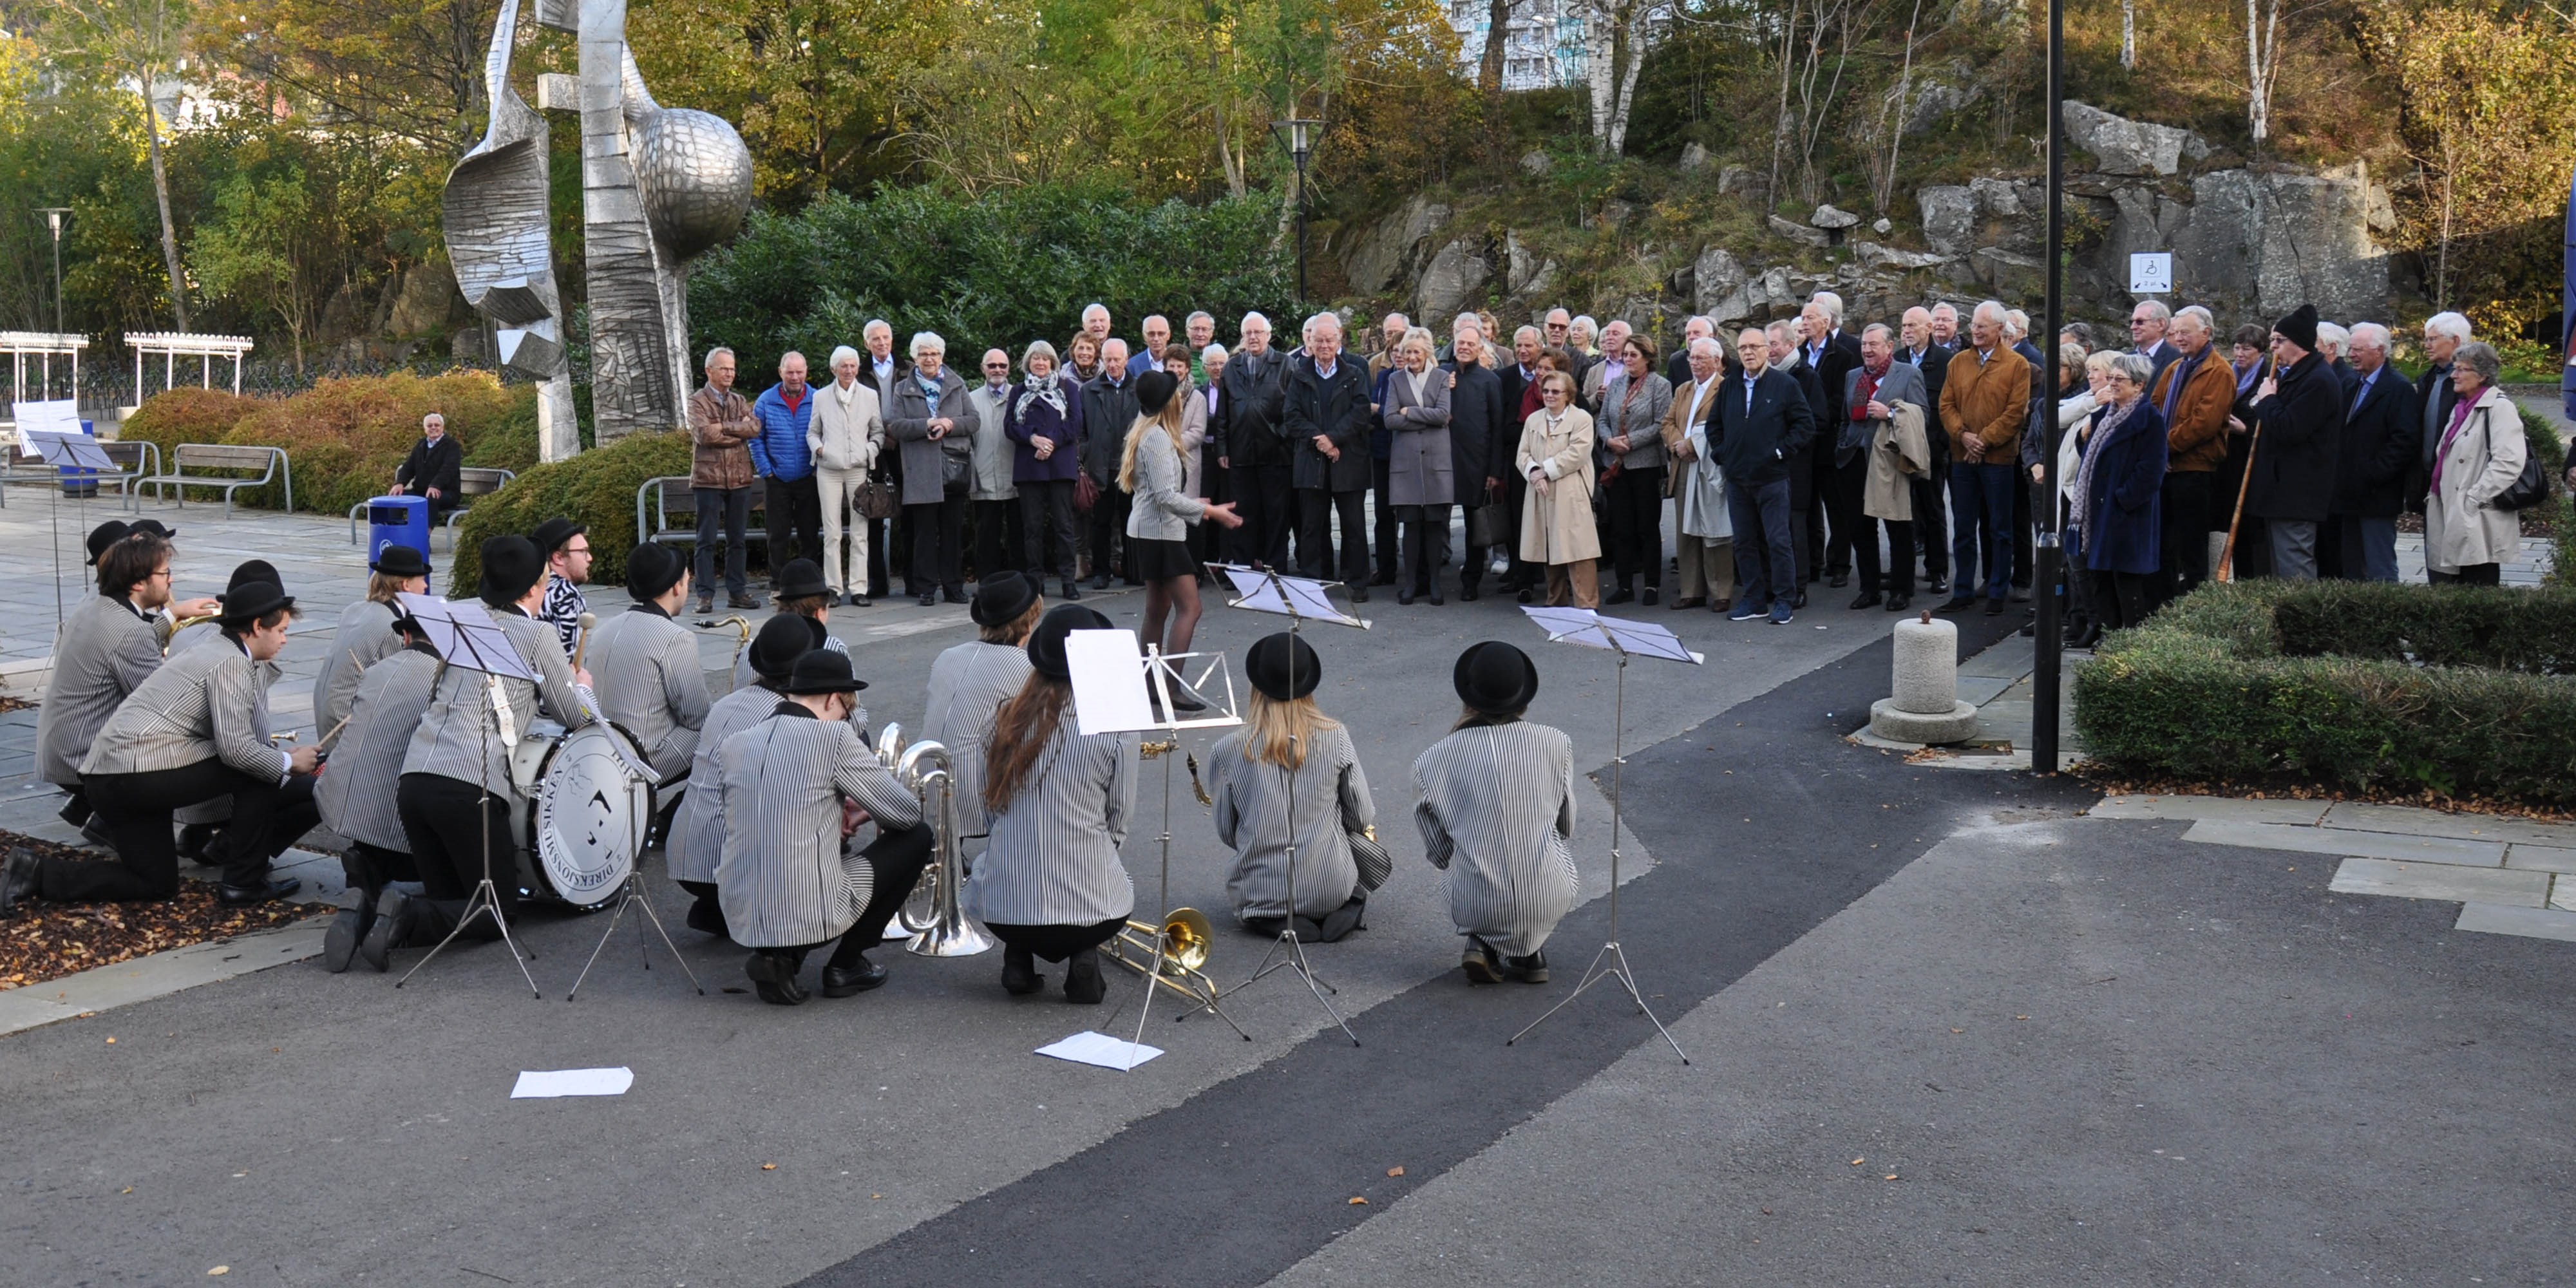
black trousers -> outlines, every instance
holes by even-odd
[[[872,598],[880,598],[889,595],[890,520],[861,520],[854,516],[852,523],[867,523],[870,536],[867,576],[868,595]]]
[[[1189,526],[1186,542],[1194,555],[1203,565],[1224,561],[1231,557],[1232,551],[1223,547],[1230,544],[1230,539],[1219,535],[1233,531],[1214,523],[1203,523]],[[1202,448],[1201,477],[1205,499],[1214,504],[1227,504],[1233,501],[1230,472],[1216,463],[1216,446],[1213,439]]]
[[[1296,491],[1300,517],[1298,551],[1302,576],[1330,580],[1336,575],[1331,563],[1333,520],[1338,513],[1340,553],[1339,579],[1354,587],[1365,586],[1370,574],[1369,549],[1365,524],[1366,492],[1357,490],[1329,492],[1323,489],[1301,488]]]
[[[1075,954],[1095,948],[1115,936],[1125,923],[1123,919],[1110,919],[1089,925],[1009,925],[988,922],[986,927],[1009,948],[1028,952],[1048,962],[1060,962]]]
[[[962,559],[963,520],[968,501],[962,496],[950,496],[937,503],[904,506],[911,547],[910,589],[923,596],[943,589],[954,598],[963,598]]]
[[[1784,588],[1775,578],[1771,585],[1779,598],[1792,600],[1803,591],[1804,585],[1814,577],[1822,550],[1821,514],[1816,503],[1816,476],[1813,467],[1813,449],[1808,447],[1788,459],[1789,506],[1794,566],[1792,580]]]
[[[1804,580],[1826,573],[1844,573],[1850,568],[1847,536],[1838,529],[1829,534],[1825,520],[1831,505],[1835,472],[1833,443],[1838,427],[1824,422],[1821,413],[1816,438],[1807,451],[1807,468],[1810,478],[1808,498],[1803,504],[1801,573]]]
[[[1856,512],[1853,522],[1853,553],[1857,564],[1860,586],[1864,593],[1888,593],[1910,597],[1914,589],[1913,523],[1907,521],[1875,519]],[[1886,534],[1886,562],[1882,569],[1879,541],[1882,526]]]
[[[1949,464],[1946,458],[1935,458],[1927,476],[1911,480],[1914,518],[1913,527],[1927,577],[1944,578],[1949,574],[1950,533],[1947,507],[1949,495]]]
[[[1399,522],[1390,499],[1390,459],[1373,458],[1372,517],[1375,526],[1373,545],[1377,584],[1391,583],[1400,564],[1399,549]]]
[[[1528,485],[1526,473],[1516,473],[1506,481],[1502,528],[1505,536],[1504,544],[1509,555],[1509,567],[1504,584],[1509,588],[1522,589],[1544,586],[1546,577],[1543,564],[1519,557],[1521,531]]]
[[[1132,506],[1132,496],[1119,488],[1114,479],[1101,485],[1089,515],[1089,544],[1092,574],[1095,578],[1117,576],[1130,582],[1136,582],[1132,554],[1122,550],[1125,525]]]
[[[2096,570],[2090,572],[2092,611],[2103,629],[2108,630],[2139,626],[2156,608],[2154,591],[2155,575]]]
[[[1824,500],[1831,526],[1827,566],[1830,574],[1847,574],[1854,569],[1858,545],[1864,539],[1876,541],[1877,527],[1862,512],[1869,466],[1869,453],[1863,450],[1849,462],[1835,467],[1828,478]]]
[[[343,859],[344,875],[347,886],[372,893],[392,881],[415,881],[419,880],[417,863],[409,853],[353,841]]]
[[[271,860],[319,822],[310,775],[291,775],[282,783],[265,783],[212,759],[168,770],[84,776],[83,784],[94,813],[118,850],[114,862],[46,858],[40,870],[42,897],[62,903],[169,899],[178,892],[177,857],[171,817],[176,809],[229,796],[234,813],[207,856],[222,866],[224,884],[249,887],[264,881]]]
[[[884,942],[884,931],[909,896],[933,854],[935,833],[928,825],[901,830],[879,829],[878,837],[860,852],[874,871],[870,901],[857,920],[838,940],[827,965],[844,969],[855,964],[864,953]],[[800,967],[809,953],[833,941],[797,946],[756,949],[764,955],[786,957]]]
[[[1618,588],[1630,589],[1641,571],[1647,588],[1660,588],[1663,563],[1661,544],[1664,466],[1623,469],[1602,493],[1610,531],[1609,550]]]
[[[1460,585],[1463,591],[1473,592],[1477,589],[1490,557],[1488,550],[1471,544],[1465,544],[1459,564]],[[1472,532],[1477,521],[1477,515],[1484,507],[1480,505],[1462,505],[1460,509],[1464,530]],[[1478,479],[1472,487],[1460,485],[1459,495],[1485,496],[1482,481]],[[1446,521],[1445,516],[1436,532],[1445,559],[1447,546]]]
[[[468,899],[476,885],[487,875],[486,856],[503,918],[515,920],[519,914],[518,881],[514,842],[509,831],[509,797],[498,792],[487,797],[478,784],[430,773],[404,773],[399,780],[396,799],[399,816],[409,839],[427,899],[452,904]],[[477,918],[461,937],[487,941],[501,938],[501,927],[488,918]]]
[[[2428,581],[2432,584],[2454,584],[2484,586],[2500,586],[2501,563],[2488,563],[2460,566],[2456,572],[2446,573],[2428,569]]]
[[[749,487],[734,489],[694,488],[697,509],[697,527],[693,578],[701,596],[712,597],[716,588],[714,559],[719,533],[725,546],[724,584],[729,596],[747,595],[746,570],[747,553],[746,536],[750,491]],[[817,521],[819,525],[819,492]]]
[[[1016,485],[1025,541],[1024,570],[1041,578],[1052,570],[1067,583],[1076,577],[1078,566],[1073,511],[1074,481],[1024,481]],[[1048,538],[1053,537],[1055,560],[1049,561]]]
[[[1290,471],[1285,465],[1246,465],[1238,462],[1227,467],[1229,489],[1242,524],[1227,536],[1231,561],[1277,568],[1286,567],[1289,532],[1296,522]]]
[[[1017,499],[1005,500],[977,500],[970,502],[974,524],[973,542],[975,579],[980,582],[996,571],[1020,569],[1026,545],[1023,511]]]
[[[2034,530],[2032,500],[2033,486],[2014,487],[2012,515],[2014,562],[2010,583],[2014,588],[2027,589],[2032,585],[2034,553]],[[2023,480],[2028,480],[2027,467],[2015,466],[2015,473]]]
[[[804,478],[789,480],[771,477],[767,484],[768,564],[773,583],[789,560],[800,557],[820,562],[823,550],[821,535],[821,503],[818,478],[809,472]]]
[[[2217,475],[2209,471],[2167,472],[2161,488],[2162,565],[2171,580],[2170,595],[2187,594],[2208,578],[2208,541]]]
[[[1410,586],[1418,593],[1427,593],[1436,584],[1449,557],[1448,534],[1450,507],[1446,505],[1410,505],[1395,508],[1396,521],[1401,528],[1400,563],[1389,565],[1388,570],[1399,583]],[[1475,574],[1472,559],[1462,574],[1462,584],[1472,586]]]

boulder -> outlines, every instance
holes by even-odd
[[[2045,264],[2041,259],[1994,247],[1977,249],[1970,257],[1977,279],[1987,285],[2000,297],[2033,297],[2045,290]]]
[[[1844,230],[1858,225],[1861,221],[1858,215],[1838,208],[1830,204],[1818,205],[1808,222],[1815,227],[1828,230]]]
[[[1441,247],[1427,264],[1416,287],[1414,306],[1415,317],[1442,318],[1453,317],[1479,292],[1491,274],[1491,267],[1466,240],[1453,240]]]
[[[2326,317],[2368,316],[2388,309],[2389,252],[2372,237],[2373,211],[2386,197],[2370,180],[2363,163],[2347,167],[2311,174],[2292,169],[2219,171],[2195,177],[2190,213],[2173,234],[2178,294],[2275,317],[2303,303],[2314,303]]]
[[[1766,217],[1766,224],[1775,234],[1792,241],[1819,248],[1829,247],[1833,240],[1832,235],[1825,230],[1794,222],[1774,214]]]
[[[1417,194],[1366,232],[1352,248],[1345,261],[1346,274],[1353,290],[1363,294],[1374,294],[1386,291],[1418,266],[1428,239],[1450,220],[1451,208]]]
[[[1974,249],[1973,240],[1977,219],[1977,202],[1974,192],[1966,186],[1933,185],[1920,188],[1916,193],[1926,239],[1935,250],[1954,257],[1964,256]]]
[[[1877,234],[1885,235],[1893,231],[1893,224],[1891,220],[1883,216],[1873,222],[1872,228]]]
[[[1507,230],[1505,240],[1505,289],[1507,294],[1520,295],[1543,290],[1552,280],[1557,267],[1553,260],[1544,260],[1534,256],[1513,232]]]
[[[1730,166],[1720,169],[1719,188],[1721,194],[1738,195],[1758,200],[1767,184],[1765,178],[1747,167]]]
[[[2101,171],[2114,175],[2169,176],[2177,172],[2193,133],[2181,128],[2131,120],[2071,99],[2063,103],[2066,138],[2076,147],[2095,156]],[[2208,153],[2205,141],[2197,149],[2203,157]]]
[[[1723,322],[1748,316],[1750,304],[1745,291],[1746,269],[1730,251],[1714,244],[1701,250],[1692,267],[1692,296],[1696,311]]]
[[[1710,155],[1706,148],[1696,142],[1687,143],[1679,156],[1678,167],[1682,172],[1693,172],[1705,168],[1710,160]]]
[[[1534,176],[1546,175],[1552,167],[1552,160],[1544,151],[1532,150],[1521,157],[1518,163],[1519,167],[1524,173]]]
[[[416,265],[404,275],[400,291],[388,320],[387,331],[394,337],[419,336],[445,327],[454,313],[463,310],[464,303],[456,288],[452,271],[443,263]]]
[[[1935,252],[1919,252],[1907,251],[1865,240],[1854,242],[1853,249],[1859,264],[1869,267],[1907,270],[1937,267],[1954,257]]]

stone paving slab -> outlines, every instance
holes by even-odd
[[[0,993],[0,1034],[8,1034],[157,997],[320,955],[328,917],[313,917],[291,925],[159,953]]]
[[[2576,849],[2576,826],[2474,813],[2455,813],[2415,807],[2353,802],[2335,802],[2321,821],[2327,827],[2439,837],[2526,843]]]
[[[1976,676],[2016,680],[2031,673],[2034,667],[2033,654],[2033,640],[2016,634],[1963,661],[1958,669],[1961,677]]]
[[[2251,822],[2201,819],[2182,838],[2194,842],[2470,867],[2501,868],[2505,856],[2502,842],[2487,842]]]
[[[2340,865],[2328,888],[2338,893],[2456,901],[2538,909],[2547,905],[2552,877],[2545,873],[2473,868],[2441,863],[2413,863],[2371,858],[2348,858]]]
[[[2576,874],[2576,849],[2516,843],[2509,845],[2505,866],[2514,869],[2536,870],[2565,874]]]
[[[2548,904],[2549,908],[2576,911],[2576,879],[2560,878],[2555,881]]]
[[[2326,803],[2296,800],[2257,800],[2191,795],[2137,795],[2108,795],[2089,810],[2092,817],[2120,819],[2182,819],[2313,826],[2326,814]]]
[[[2462,931],[2534,937],[2576,943],[2576,912],[2549,908],[2530,908],[2469,902],[2464,904],[2455,928]]]

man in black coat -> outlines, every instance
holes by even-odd
[[[443,414],[432,412],[423,417],[423,434],[400,467],[390,494],[402,497],[414,489],[429,502],[429,518],[434,526],[458,505],[462,452],[456,440],[446,434]]]
[[[1946,507],[1950,466],[1947,435],[1935,423],[1926,427],[1932,465],[1926,475],[1911,480],[1915,541],[1921,551],[1927,576],[1926,593],[1936,598],[1948,595],[1949,537]],[[1918,305],[1902,314],[1896,361],[1915,367],[1924,380],[1937,423],[1941,393],[1955,348],[1940,343],[1934,338],[1932,313]]]
[[[1224,443],[1222,460],[1242,525],[1230,533],[1231,557],[1238,563],[1281,569],[1287,565],[1289,534],[1295,522],[1287,447],[1281,424],[1286,359],[1270,349],[1271,326],[1260,313],[1249,313],[1242,321],[1239,345],[1224,367],[1218,403],[1223,425],[1212,425],[1210,432]]]
[[[2392,337],[2383,325],[2365,322],[2351,328],[2350,349],[2353,373],[2342,381],[2345,415],[2340,445],[2322,573],[2350,580],[2397,581],[2395,550],[2396,518],[2402,507],[2404,478],[2416,458],[2423,402],[2416,389],[2389,361]]]
[[[1836,445],[1842,427],[1850,423],[1844,395],[1852,371],[1863,365],[1859,340],[1842,327],[1844,304],[1837,293],[1819,290],[1802,310],[1801,365],[1814,368],[1823,400],[1814,409],[1818,418],[1818,441],[1812,453],[1820,504],[1816,506],[1830,521],[1823,570],[1832,589],[1848,586],[1853,566],[1853,540],[1862,523],[1861,504],[1868,471],[1868,454],[1860,452],[1847,462],[1839,461]]]
[[[1082,441],[1078,455],[1081,469],[1098,491],[1089,516],[1089,542],[1094,590],[1107,587],[1114,562],[1128,585],[1141,585],[1131,549],[1119,555],[1132,498],[1116,483],[1127,434],[1138,414],[1138,399],[1124,341],[1114,338],[1103,343],[1100,373],[1081,385]]]
[[[2344,391],[2322,355],[2315,351],[2318,314],[2313,305],[2304,305],[2274,325],[2269,351],[2279,374],[2266,377],[2255,392],[2256,421],[2246,512],[2266,520],[2274,576],[2294,580],[2316,580],[2318,528],[2329,519],[2337,478],[2344,414]]]
[[[1512,470],[1496,457],[1497,445],[1508,441],[1516,451],[1518,426],[1505,413],[1502,377],[1481,364],[1485,341],[1475,325],[1461,320],[1454,333],[1451,361],[1442,367],[1456,381],[1451,391],[1449,431],[1453,458],[1453,495],[1464,511],[1466,529],[1472,533],[1482,507],[1499,501],[1502,478]],[[1487,553],[1483,548],[1469,544],[1460,565],[1460,599],[1470,601],[1477,599]],[[1445,550],[1446,533],[1434,534]]]
[[[1545,584],[1543,566],[1518,557],[1520,521],[1528,485],[1526,476],[1513,465],[1524,418],[1522,410],[1529,388],[1538,378],[1543,336],[1538,327],[1523,326],[1513,334],[1510,360],[1497,366],[1503,395],[1504,431],[1494,442],[1494,451],[1505,486],[1499,518],[1508,570],[1498,582],[1498,589],[1516,591]]]
[[[1746,620],[1766,613],[1775,625],[1793,620],[1793,597],[1797,590],[1790,501],[1791,477],[1814,430],[1814,415],[1797,379],[1770,366],[1770,337],[1763,328],[1745,327],[1736,346],[1744,374],[1724,379],[1708,433],[1723,472],[1734,540],[1739,591],[1729,620]]]
[[[1285,380],[1284,419],[1290,443],[1291,482],[1296,492],[1299,517],[1298,553],[1303,576],[1330,578],[1331,529],[1338,513],[1341,557],[1340,576],[1355,603],[1368,600],[1369,560],[1365,513],[1372,468],[1368,452],[1370,384],[1364,367],[1341,354],[1341,327],[1335,315],[1321,313],[1313,322],[1304,363],[1293,364]]]
[[[873,318],[863,326],[863,349],[857,380],[878,395],[880,409],[890,405],[892,393],[898,382],[910,376],[910,364],[894,352],[894,337],[890,322]],[[903,571],[905,595],[911,596],[915,589],[910,585],[909,528],[884,519],[869,522],[867,585],[870,598],[885,598],[889,593],[889,564]],[[900,450],[884,450],[878,460],[899,495],[901,478]],[[893,550],[889,538],[902,541],[904,549]],[[853,516],[852,523],[866,522]]]
[[[1814,465],[1815,446],[1812,435],[1792,453],[1789,487],[1795,571],[1785,589],[1795,607],[1802,607],[1807,582],[1818,579],[1818,559],[1824,553]],[[1779,319],[1767,325],[1767,352],[1770,368],[1790,377],[1798,388],[1812,419],[1825,402],[1818,371],[1803,360],[1805,351],[1798,338],[1799,321]]]

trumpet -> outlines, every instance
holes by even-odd
[[[960,957],[978,954],[993,946],[991,935],[962,912],[960,899],[964,863],[948,752],[940,743],[923,740],[904,750],[895,769],[896,777],[921,800],[928,819],[936,829],[933,859],[923,872],[897,920],[913,933],[906,951],[928,957]]]

